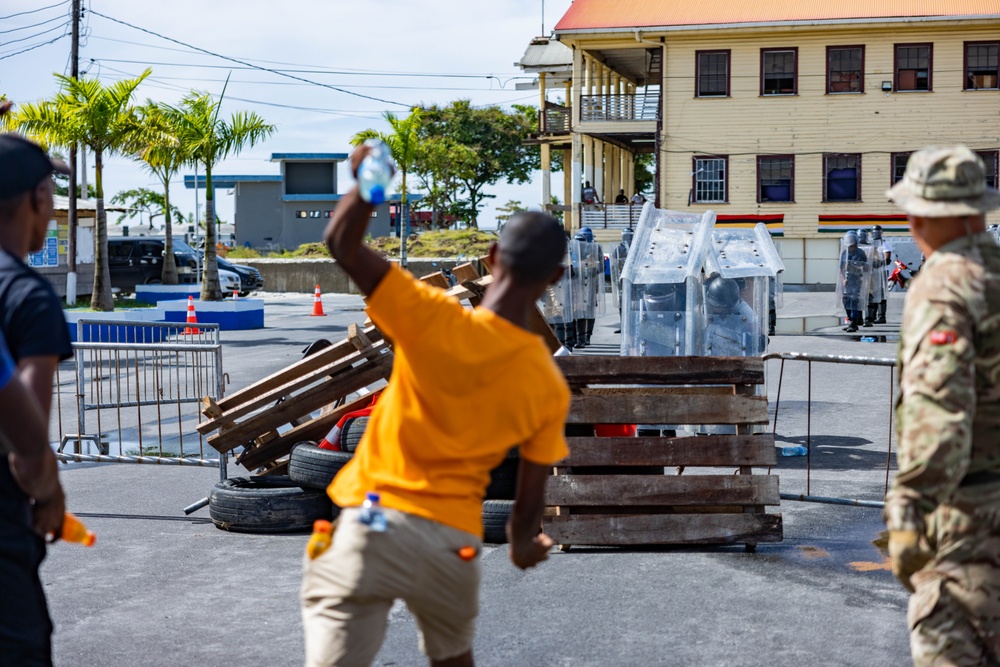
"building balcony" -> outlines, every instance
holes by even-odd
[[[579,204],[581,227],[589,227],[593,229],[619,229],[634,228],[637,224],[643,208],[643,204]]]
[[[570,134],[572,127],[572,109],[568,107],[546,102],[545,108],[540,111],[539,126],[541,134],[557,135]]]
[[[656,87],[650,87],[633,94],[622,94],[586,95],[581,97],[581,122],[621,122],[654,121],[658,120],[660,104],[660,89]]]

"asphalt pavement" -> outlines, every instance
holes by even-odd
[[[479,665],[907,665],[906,593],[893,579],[878,543],[882,526],[878,509],[786,502],[776,509],[784,518],[784,542],[760,545],[753,555],[740,548],[575,548],[567,553],[554,552],[538,569],[522,573],[511,565],[503,547],[486,547],[475,653]],[[207,494],[219,475],[215,469],[117,464],[69,464],[62,471],[71,510],[80,514],[99,537],[93,550],[61,543],[52,547],[42,573],[55,624],[54,647],[57,665],[299,665],[304,660],[297,598],[305,536],[257,536],[221,532],[208,521],[206,509],[185,518],[180,509]],[[787,361],[768,363],[768,390],[773,416],[781,375],[776,444],[811,444],[811,457],[781,457],[771,473],[780,476],[781,491],[877,501],[884,491],[889,440],[890,369]],[[362,301],[351,295],[323,295],[327,318],[310,318],[312,296],[266,294],[266,329],[223,333],[225,367],[232,392],[300,358],[302,349],[317,338],[340,339],[351,322],[363,322]],[[902,295],[890,295],[890,323],[866,343],[834,326],[771,338],[769,350],[879,357],[894,356]],[[396,604],[377,665],[426,665],[418,651],[415,624],[402,604]],[[785,331],[807,316],[835,315],[833,293],[787,293],[781,314]],[[593,351],[616,352],[614,317],[599,320]]]

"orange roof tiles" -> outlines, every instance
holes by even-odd
[[[555,28],[556,32],[611,29],[802,21],[825,21],[927,17],[1000,16],[1000,0],[691,0],[575,0]]]

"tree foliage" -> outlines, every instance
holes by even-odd
[[[126,219],[131,220],[145,215],[151,227],[156,218],[167,216],[168,207],[171,216],[180,221],[184,221],[184,214],[174,205],[170,203],[164,193],[147,188],[139,188],[120,192],[110,199],[111,204],[119,204],[127,210],[118,216],[117,224],[122,224]]]
[[[52,99],[21,106],[13,119],[14,125],[45,145],[67,148],[81,144],[93,151],[95,158],[95,195],[97,210],[95,249],[95,271],[91,306],[97,310],[109,311],[114,309],[108,258],[107,221],[104,203],[103,160],[112,154],[129,154],[133,149],[140,122],[131,101],[136,88],[152,72],[148,68],[138,77],[126,79],[105,85],[97,78],[82,77],[77,79],[55,74],[62,88]]]
[[[537,126],[537,111],[530,107],[518,107],[509,112],[497,106],[481,108],[473,106],[469,100],[458,100],[446,106],[432,106],[423,110],[421,136],[425,144],[440,143],[444,153],[431,156],[421,166],[430,172],[423,175],[430,182],[439,184],[452,210],[474,227],[478,227],[478,215],[486,200],[494,197],[485,189],[501,180],[511,183],[524,183],[529,181],[538,164],[538,149],[522,144]],[[449,192],[448,184],[457,184],[458,188]]]
[[[164,111],[171,119],[177,140],[188,150],[188,162],[200,164],[204,167],[206,180],[206,236],[201,300],[221,300],[223,296],[219,280],[216,245],[216,230],[214,210],[214,189],[212,183],[212,171],[218,162],[264,140],[274,132],[275,128],[254,112],[240,111],[233,113],[228,120],[220,118],[222,96],[217,100],[210,93],[194,91],[184,97],[177,107],[164,107]]]

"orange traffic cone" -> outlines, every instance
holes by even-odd
[[[234,297],[232,297],[234,301],[238,300],[238,290],[236,289],[234,289],[233,296]]]
[[[315,288],[313,311],[310,316],[326,316],[323,310],[322,302],[321,298],[320,285],[317,284]]]
[[[199,334],[200,330],[196,327],[189,326],[192,324],[196,324],[197,322],[193,296],[189,296],[188,299],[186,323],[189,325],[183,331],[183,335],[190,335]]]

